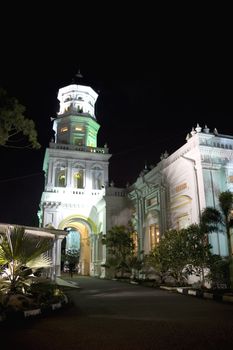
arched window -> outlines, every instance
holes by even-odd
[[[96,189],[97,190],[102,188],[103,184],[103,170],[101,168],[97,167],[93,167],[92,170],[92,189]]]
[[[134,245],[134,254],[137,255],[138,251],[138,234],[135,230],[132,234],[132,237]]]
[[[56,178],[56,187],[65,187],[66,185],[66,175],[65,170],[62,170],[58,171]]]
[[[92,187],[92,188],[97,190],[102,188],[103,183],[102,176],[101,172],[95,172],[94,174],[93,172]]]
[[[156,224],[154,224],[149,226],[150,243],[150,248],[151,250],[156,247],[159,243],[160,237],[159,226]]]
[[[74,174],[73,178],[74,182],[74,187],[77,188],[84,188],[84,174],[83,170],[80,170],[75,173]]]

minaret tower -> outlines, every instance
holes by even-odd
[[[91,87],[73,83],[58,90],[59,110],[56,118],[53,118],[53,129],[55,133],[55,139],[49,145],[45,153],[43,169],[45,173],[45,185],[41,200],[41,206],[38,216],[42,227],[51,226],[57,229],[65,229],[73,235],[68,234],[66,242],[61,242],[56,255],[57,274],[59,274],[61,259],[60,249],[69,249],[68,244],[80,243],[76,248],[80,251],[79,272],[84,275],[101,275],[101,263],[105,255],[101,241],[102,235],[106,233],[106,216],[105,189],[109,182],[108,169],[110,155],[106,146],[101,148],[97,146],[97,136],[100,126],[95,117],[95,105],[98,95]]]
[[[55,142],[59,144],[65,144],[86,147],[97,148],[97,134],[100,126],[96,120],[94,108],[98,95],[93,89],[87,86],[73,84],[60,89],[58,95],[58,99],[60,102],[60,109],[54,123],[54,129],[56,137]]]

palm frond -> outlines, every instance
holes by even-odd
[[[51,267],[52,266],[52,262],[51,258],[49,258],[46,254],[42,254],[42,255],[36,257],[27,262],[26,266],[32,269],[47,268]]]
[[[208,207],[204,209],[201,215],[200,224],[202,231],[205,231],[206,233],[210,232],[209,233],[216,231],[218,229],[218,225],[222,223],[222,216],[220,212],[216,209],[211,207]]]
[[[14,227],[11,231],[7,233],[5,237],[4,244],[1,245],[5,253],[7,259],[12,260],[18,260],[25,264],[29,261],[34,259],[39,256],[43,253],[51,249],[53,245],[53,241],[51,238],[47,238],[36,236],[31,235],[26,233],[24,227]]]
[[[47,253],[53,247],[53,241],[51,238],[36,236],[25,232],[25,227],[9,227],[1,237],[0,246],[0,257],[1,273],[0,284],[4,285],[3,287],[13,292],[18,291],[24,291],[31,284],[32,280],[36,278],[33,273],[37,272],[40,268],[48,268],[52,266],[52,262]],[[2,289],[1,285],[0,289]]]
[[[4,249],[0,246],[0,265],[4,265],[8,262],[8,258],[7,260]]]

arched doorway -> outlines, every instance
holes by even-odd
[[[68,252],[75,254],[77,253],[78,257],[77,266],[79,275],[90,275],[91,255],[91,246],[90,242],[92,233],[92,228],[90,224],[84,219],[78,218],[72,218],[68,218],[63,221],[59,226],[59,227],[68,232],[67,236],[63,240],[61,246],[61,268],[63,268],[64,262],[64,255]]]
[[[61,271],[66,272],[75,273],[79,273],[79,266],[80,252],[81,244],[80,246],[81,237],[80,232],[77,230],[71,227],[66,227],[64,230],[68,233],[66,237],[63,239],[61,247]]]

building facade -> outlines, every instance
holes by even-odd
[[[195,223],[199,223],[199,218],[203,209],[207,207],[212,207],[219,209],[218,197],[221,192],[229,190],[233,192],[233,136],[224,135],[218,134],[216,128],[212,133],[206,126],[202,129],[199,125],[187,135],[186,143],[175,152],[169,156],[166,151],[161,157],[161,160],[154,168],[149,171],[145,168],[141,173],[136,182],[130,187],[128,195],[133,204],[133,220],[138,236],[139,250],[148,253],[159,241],[164,232],[169,229],[181,229]],[[209,235],[209,241],[212,246],[213,253],[223,256],[228,256],[228,249],[226,232],[222,229]]]

